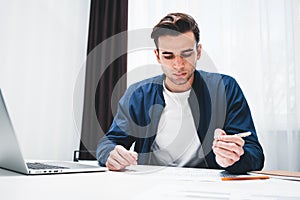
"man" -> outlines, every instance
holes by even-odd
[[[111,170],[121,170],[130,165],[143,164],[188,167],[197,167],[223,169],[235,173],[243,173],[249,171],[262,169],[264,161],[264,156],[262,148],[258,140],[248,104],[237,82],[231,77],[224,75],[195,70],[196,62],[200,59],[202,46],[199,42],[199,27],[192,17],[182,13],[171,13],[164,17],[153,29],[151,36],[154,40],[156,47],[154,51],[158,62],[162,66],[163,75],[144,80],[130,86],[118,104],[118,110],[110,129],[98,144],[97,157],[100,165],[105,165]],[[237,133],[250,132],[249,136],[241,138]],[[128,151],[134,142],[134,151]]]

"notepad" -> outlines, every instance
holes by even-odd
[[[293,180],[300,181],[300,172],[291,171],[279,170],[264,170],[262,171],[252,171],[251,174],[254,174],[267,175],[273,178],[278,178],[288,180]]]

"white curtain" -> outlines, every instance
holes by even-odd
[[[81,117],[82,113],[83,90],[84,64],[86,56],[89,13],[89,0],[61,0],[57,1],[49,0],[8,0],[0,0],[0,87],[6,98],[6,102],[25,158],[30,159],[57,159],[72,160],[73,151],[79,148],[80,132],[80,124],[75,123],[75,118]]]
[[[266,160],[264,169],[275,169],[300,171],[300,41],[300,0],[188,0],[184,1],[180,0],[129,0],[129,34],[135,30],[152,28],[161,18],[170,12],[185,12],[193,16],[199,24],[200,30],[200,41],[203,45],[204,55],[201,59],[198,67],[210,71],[215,71],[233,76],[237,80],[244,92],[250,106],[260,141],[264,149]],[[131,50],[128,56],[128,84],[153,74],[140,69],[138,79],[133,72],[142,66],[156,63],[152,48],[154,46]],[[138,38],[129,37],[129,44]]]

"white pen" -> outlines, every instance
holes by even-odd
[[[251,132],[247,131],[249,132],[244,132],[236,134],[235,135],[242,137],[246,137],[251,135]]]

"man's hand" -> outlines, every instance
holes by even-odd
[[[109,170],[117,171],[121,170],[130,165],[137,165],[138,154],[135,152],[129,151],[122,146],[121,145],[117,145],[114,149],[115,150],[111,151],[106,163],[106,167],[107,166]]]
[[[225,168],[230,166],[237,162],[244,153],[243,147],[245,142],[244,141],[240,136],[234,135],[227,135],[225,131],[221,129],[216,129],[215,131],[214,140],[212,148],[216,156],[216,161],[221,167]]]

